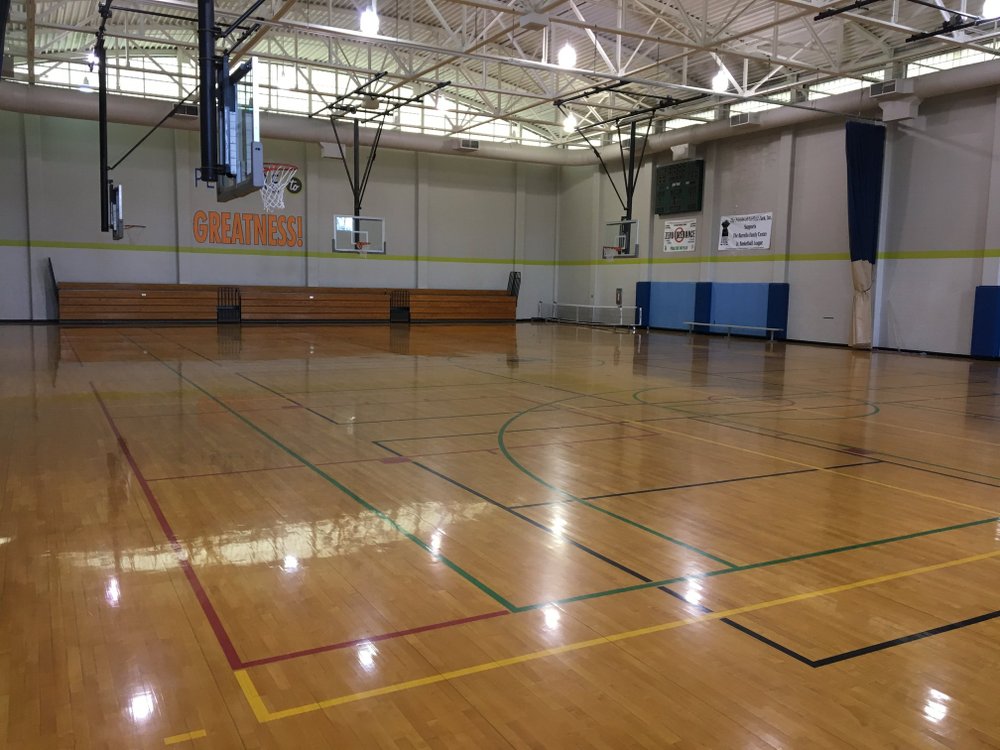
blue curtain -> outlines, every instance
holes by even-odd
[[[859,122],[846,122],[846,146],[849,232],[851,261],[862,260],[874,264],[876,260],[885,145],[885,126]]]

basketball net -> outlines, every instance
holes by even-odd
[[[261,196],[265,212],[270,212],[284,208],[284,193],[289,182],[296,173],[298,168],[294,165],[278,163],[264,163],[264,183],[260,189]]]

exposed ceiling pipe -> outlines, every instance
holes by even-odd
[[[97,101],[94,95],[67,89],[0,82],[0,109],[23,113],[92,120],[97,120]],[[877,103],[863,90],[823,98],[816,104],[818,109],[810,109],[808,103],[760,112],[760,121],[753,132],[786,127],[837,117],[848,117],[878,112]],[[913,95],[924,100],[971,90],[1000,86],[1000,59],[939,72],[915,78]],[[537,147],[481,141],[479,151],[461,154],[481,158],[566,166],[596,165],[599,161],[589,149],[570,150],[552,147]],[[333,136],[329,121],[266,113],[261,118],[262,135],[267,138],[315,143],[331,141]],[[730,127],[727,119],[649,136],[645,153],[657,153],[683,143],[702,143],[745,134],[748,130]],[[109,120],[118,123],[151,126],[161,119],[168,107],[167,102],[119,96],[108,96]],[[385,130],[380,147],[394,149],[455,155],[456,138]],[[198,119],[173,117],[164,126],[179,129],[198,130]],[[370,145],[375,129],[362,128],[361,144]],[[618,143],[599,149],[608,159],[618,154]],[[345,125],[341,136],[349,141],[352,136]]]

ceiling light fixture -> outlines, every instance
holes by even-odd
[[[369,7],[362,12],[360,16],[360,31],[367,36],[374,36],[378,35],[380,24],[380,19],[374,7]]]
[[[563,128],[565,132],[570,133],[574,132],[576,130],[578,122],[576,117],[573,113],[568,113],[563,121]]]
[[[984,18],[991,19],[1000,17],[1000,0],[985,0],[983,5],[982,16]]]
[[[729,87],[729,77],[725,70],[720,69],[717,74],[712,78],[711,87],[714,92],[723,93],[727,91]]]
[[[573,68],[576,66],[577,58],[577,54],[574,47],[567,42],[560,49],[557,56],[558,65],[563,68]]]

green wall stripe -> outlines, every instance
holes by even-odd
[[[829,261],[850,262],[848,252],[745,255],[705,256],[682,254],[605,260],[597,258],[559,260],[436,256],[419,256],[412,254],[376,254],[336,253],[326,250],[296,250],[243,247],[149,245],[124,244],[120,242],[73,242],[12,239],[0,239],[0,247],[34,247],[50,249],[83,250],[99,250],[217,255],[323,259],[322,260],[388,261],[564,267],[596,267],[605,268],[615,265],[640,266],[646,264],[659,265],[715,263],[755,263]],[[970,250],[891,251],[878,254],[880,260],[967,260],[991,258],[1000,258],[1000,249]]]

